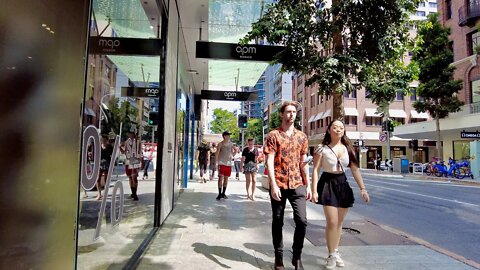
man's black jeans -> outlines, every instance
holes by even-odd
[[[295,229],[292,249],[293,249],[293,258],[300,258],[302,252],[306,230],[307,223],[306,212],[306,186],[301,186],[295,189],[281,189],[281,201],[274,200],[270,193],[272,212],[272,235],[276,258],[283,258],[283,234],[284,214],[287,198],[293,208],[293,212],[295,224]]]

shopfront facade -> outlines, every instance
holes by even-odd
[[[194,112],[195,85],[186,56],[186,46],[176,1],[98,1],[13,1],[7,0],[0,11],[0,82],[1,128],[0,137],[2,164],[8,164],[9,173],[3,174],[0,212],[2,216],[0,269],[101,269],[131,266],[144,245],[169,215],[190,173],[197,123]],[[111,161],[105,162],[106,141],[111,141]],[[125,174],[127,168],[133,176],[138,169],[137,184]],[[150,164],[145,178],[142,166],[148,158]],[[135,191],[139,199],[130,198]]]

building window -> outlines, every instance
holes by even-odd
[[[357,94],[356,90],[354,90],[350,93],[348,92],[344,92],[343,96],[346,98],[355,99],[357,98]]]
[[[420,2],[418,6],[419,7],[425,7],[425,2]]]
[[[371,92],[367,87],[365,90],[365,97],[366,99],[370,99],[371,97]]]
[[[410,118],[410,123],[415,123],[427,121],[427,119],[421,118]]]
[[[452,18],[452,1],[450,0],[445,0],[445,15],[447,20]]]
[[[367,127],[368,126],[372,126],[373,124],[372,125],[373,117],[366,117],[365,119]]]
[[[357,125],[357,116],[345,116],[344,119],[345,124],[348,125]]]
[[[396,94],[396,100],[400,101],[404,100],[404,97],[402,92],[401,91],[397,91]]]
[[[323,119],[320,119],[320,127],[323,127],[324,125],[324,124],[323,121],[324,123]]]
[[[315,122],[311,122],[310,125],[310,130],[314,130],[315,128]]]
[[[414,88],[415,89],[411,89],[410,99],[411,101],[415,101],[417,100],[416,89]]]
[[[393,120],[397,122],[403,124],[401,125],[405,124],[405,118],[393,118]]]
[[[425,17],[426,16],[426,12],[424,11],[417,11],[416,14],[416,16]]]
[[[430,8],[434,8],[437,9],[437,3],[435,2],[429,2],[429,6]]]
[[[472,55],[474,54],[476,50],[474,49],[479,46],[480,46],[480,32],[476,31],[467,35],[467,51],[468,55]]]
[[[320,103],[323,103],[324,101],[324,97],[322,94],[320,97]]]
[[[311,101],[310,99],[311,107],[311,108],[315,106],[315,95],[311,95]]]

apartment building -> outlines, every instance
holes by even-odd
[[[480,1],[476,0],[440,0],[438,4],[439,19],[443,25],[451,28],[450,43],[454,53],[454,62],[452,63],[456,68],[453,78],[463,80],[463,89],[459,92],[458,97],[465,103],[460,112],[451,114],[446,119],[441,119],[440,124],[442,133],[443,149],[443,159],[445,160],[449,157],[456,159],[466,159],[471,158],[472,167],[472,171],[477,178],[480,174],[480,163],[478,157],[480,154],[479,129],[480,131],[480,68],[478,65],[479,56],[477,55],[480,35],[477,24],[480,22]],[[404,138],[410,138],[435,139],[435,121],[429,121],[422,123],[402,126],[396,129],[394,135]]]

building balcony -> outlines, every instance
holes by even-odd
[[[462,6],[458,11],[459,15],[459,23],[458,21],[459,26],[474,25],[476,20],[480,17],[480,1],[478,0],[471,0],[469,4],[467,5]]]

